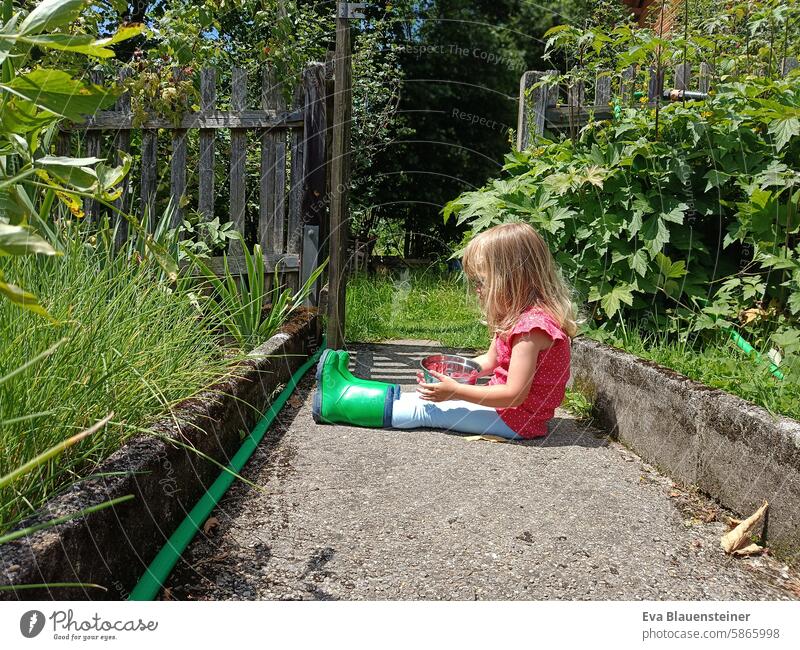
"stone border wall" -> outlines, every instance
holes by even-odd
[[[97,504],[132,493],[135,498],[0,546],[0,585],[75,582],[100,584],[108,589],[65,588],[0,591],[0,600],[35,599],[77,600],[125,599],[160,548],[220,472],[220,467],[191,451],[152,435],[140,435],[128,441],[97,468],[92,474],[119,473],[80,481],[49,501],[34,515],[21,524],[21,528],[80,511]],[[248,359],[231,368],[230,374],[202,393],[179,404],[172,414],[160,419],[151,429],[171,438],[182,440],[225,466],[240,447],[244,433],[251,431],[268,407],[277,388],[286,382],[320,345],[320,317],[315,309],[304,309],[278,333],[248,355]]]
[[[721,390],[711,388],[649,361],[586,338],[573,340],[572,357],[572,383],[593,400],[595,416],[611,435],[630,447],[644,459],[683,484],[695,485],[726,507],[744,517],[753,513],[765,500],[769,502],[767,540],[775,554],[787,561],[800,561],[800,422],[784,417],[775,417],[764,409]]]

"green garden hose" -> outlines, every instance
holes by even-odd
[[[721,327],[730,337],[742,351],[746,353],[749,357],[757,362],[761,362],[763,357],[758,351],[754,348],[738,333],[733,326]],[[779,368],[779,366],[770,360],[770,371],[772,375],[781,380],[786,377]],[[694,298],[707,306],[710,300],[699,297]],[[716,322],[716,317],[713,318]]]
[[[726,330],[737,345],[741,349],[747,354],[753,357],[757,362],[761,362],[763,356],[754,348],[737,332],[732,328],[726,328]],[[774,362],[770,361],[770,372],[777,378],[783,380],[785,376]]]
[[[204,494],[161,549],[138,582],[128,599],[138,601],[153,600],[157,595],[182,554],[235,478],[231,472],[239,473],[257,447],[268,428],[302,377],[317,361],[326,347],[326,337],[323,333],[320,348],[292,376],[288,383],[266,413],[243,443],[228,465],[229,471],[222,471],[216,480]]]

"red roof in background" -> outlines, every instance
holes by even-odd
[[[640,26],[647,26],[652,28],[657,31],[663,31],[664,36],[669,34],[674,24],[676,15],[679,9],[683,8],[683,4],[685,0],[623,0],[623,4],[628,5],[637,18]]]

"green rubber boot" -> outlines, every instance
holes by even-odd
[[[352,383],[364,382],[365,381],[371,381],[361,378],[355,377],[349,370],[349,353],[345,350],[336,350],[335,353],[338,358],[337,366],[342,376]]]
[[[335,350],[326,349],[323,353],[317,366],[316,376],[318,384],[312,402],[312,415],[316,423],[340,423],[366,427],[383,428],[390,428],[393,403],[400,393],[400,385],[354,378],[352,382],[340,369],[340,357]]]

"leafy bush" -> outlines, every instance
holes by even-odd
[[[720,85],[706,102],[675,103],[662,108],[656,136],[653,110],[626,108],[619,120],[590,123],[575,141],[541,139],[528,151],[507,154],[504,177],[475,192],[465,193],[444,207],[445,221],[452,215],[472,226],[470,235],[507,220],[527,220],[545,236],[558,261],[581,297],[591,305],[597,323],[621,314],[652,330],[710,330],[739,323],[748,326],[761,348],[770,343],[782,349],[786,363],[795,363],[800,349],[800,257],[798,253],[800,178],[800,77],[796,71],[784,79],[749,78]]]

